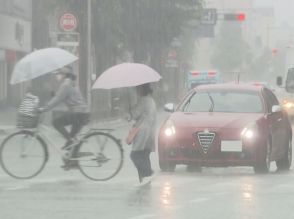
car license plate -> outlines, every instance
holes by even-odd
[[[224,152],[242,152],[242,141],[221,141],[221,151]]]

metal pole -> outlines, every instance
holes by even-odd
[[[87,68],[88,72],[87,77],[87,101],[90,108],[91,110],[91,93],[92,79],[91,81],[92,73],[92,67],[91,63],[92,59],[91,46],[92,39],[91,38],[91,29],[92,25],[91,20],[92,22],[91,9],[91,0],[88,0],[87,3],[87,16],[88,14],[87,21],[87,59]]]

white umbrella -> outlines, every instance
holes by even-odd
[[[108,69],[100,75],[101,76],[97,79],[92,87],[92,89],[107,89],[127,87],[137,86],[142,84],[159,81],[161,77],[155,70],[146,65],[137,63],[124,63],[112,67]]]
[[[15,65],[10,82],[12,84],[14,84],[27,81],[38,77],[58,69],[72,63],[79,58],[67,51],[59,48],[46,48],[44,49],[37,50],[27,55],[23,58]]]

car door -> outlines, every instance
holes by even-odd
[[[287,123],[287,119],[288,119],[282,111],[276,112],[272,112],[272,107],[275,105],[279,105],[279,102],[275,96],[269,89],[265,88],[264,88],[263,92],[266,104],[267,110],[268,111],[267,118],[271,135],[272,137],[272,159],[276,159],[283,155],[287,138],[287,129],[286,125]]]

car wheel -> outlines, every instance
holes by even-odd
[[[292,162],[292,143],[290,139],[287,144],[287,148],[284,156],[282,159],[276,160],[277,169],[280,171],[283,170],[289,170]]]
[[[200,165],[196,164],[188,164],[186,170],[188,172],[197,172],[201,173],[202,171],[202,167]]]
[[[268,173],[270,169],[270,165],[271,161],[270,160],[271,150],[271,146],[270,141],[267,141],[265,150],[263,150],[262,154],[262,158],[254,167],[254,169],[255,173],[262,174]]]
[[[161,171],[166,172],[174,172],[176,167],[176,164],[169,161],[164,160],[166,161],[159,160],[159,166],[161,170]]]

